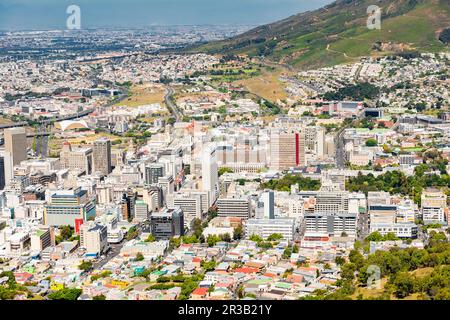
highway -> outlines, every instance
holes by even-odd
[[[51,123],[60,121],[77,119],[88,115],[94,112],[96,108],[91,108],[93,109],[90,109],[73,114],[61,117],[62,116],[55,117],[55,118],[38,121],[39,126],[40,125],[46,125],[51,124]],[[18,127],[22,127],[29,126],[29,122],[16,122],[16,123],[5,125],[0,125],[0,129],[4,129]]]
[[[173,100],[174,89],[170,87],[168,87],[167,92],[164,99],[165,101],[165,103],[170,112],[172,113],[176,120],[178,122],[182,120],[182,114],[178,109]]]

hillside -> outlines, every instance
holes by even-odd
[[[309,68],[332,65],[355,60],[359,57],[374,54],[381,54],[399,51],[437,51],[445,49],[448,45],[448,30],[450,26],[450,2],[446,0],[339,0],[329,5],[317,10],[302,13],[274,23],[258,27],[234,38],[224,41],[208,43],[190,50],[196,51],[225,54],[247,54],[251,56],[263,56],[274,61],[301,68]],[[368,5],[377,4],[382,10],[381,30],[371,30],[367,28],[366,23],[368,16],[366,12]]]

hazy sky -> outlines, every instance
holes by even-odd
[[[35,29],[65,29],[67,16],[66,11],[67,6],[73,4],[80,6],[82,15],[82,28],[105,27],[138,27],[154,25],[232,24],[249,25],[263,24],[281,19],[297,13],[318,8],[333,1],[331,0],[0,0],[0,30]]]

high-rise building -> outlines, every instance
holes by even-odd
[[[145,167],[145,181],[146,185],[148,185],[157,184],[159,178],[164,176],[165,174],[165,168],[164,164],[157,163],[153,163],[148,165]]]
[[[333,214],[321,213],[305,213],[305,218],[306,232],[311,233],[319,233],[324,235],[333,236],[339,237],[347,233],[347,236],[354,237],[357,235],[357,214],[349,213],[337,213]]]
[[[87,191],[78,188],[73,190],[59,190],[50,195],[50,204],[45,206],[44,219],[45,224],[49,226],[58,226],[69,225],[75,228],[76,220],[87,221],[96,217],[96,206],[94,201],[88,197]]]
[[[325,128],[321,127],[320,127],[309,126],[305,127],[305,146],[316,155],[317,158],[320,159],[324,157],[325,153]]]
[[[86,254],[90,254],[90,255],[94,254],[99,255],[105,252],[108,246],[108,239],[107,226],[91,222],[81,225],[80,230],[80,246],[86,249]]]
[[[36,252],[40,252],[49,247],[53,245],[54,245],[54,241],[53,232],[52,228],[47,226],[38,226],[37,229],[32,231],[30,235],[31,245],[31,250]]]
[[[151,223],[152,235],[158,240],[167,240],[175,236],[184,236],[184,216],[183,212],[179,207],[174,209],[167,209],[161,212],[156,212],[152,213],[151,218]]]
[[[316,194],[316,201],[314,209],[315,212],[324,213],[347,213],[349,209],[349,192],[343,191],[321,191]]]
[[[134,208],[136,200],[136,194],[130,190],[128,190],[128,192],[122,194],[122,198],[120,203],[122,207],[122,219],[130,221],[134,218],[134,214],[135,212]]]
[[[172,175],[168,175],[168,176],[159,177],[158,180],[158,185],[161,189],[161,194],[162,202],[167,204],[167,198],[174,193],[175,187],[175,182]]]
[[[263,205],[263,210],[264,214],[263,215],[265,219],[274,219],[275,217],[274,197],[274,191],[271,190],[267,190],[262,194],[260,199]]]
[[[305,134],[300,132],[287,133],[283,132],[278,132],[276,133],[272,133],[270,139],[270,149],[271,167],[275,170],[287,170],[293,167],[306,166],[305,145]]]
[[[184,223],[186,227],[189,227],[192,221],[197,218],[200,219],[202,218],[202,200],[201,195],[197,194],[183,193],[175,193],[173,200],[173,207],[175,208],[180,207],[184,214]]]
[[[202,155],[202,190],[209,192],[209,206],[212,206],[216,202],[218,194],[219,189],[218,182],[218,167],[215,149],[206,148]]]
[[[422,216],[424,223],[428,224],[435,223],[441,223],[445,222],[445,210],[447,206],[447,197],[445,193],[438,189],[434,188],[430,188],[425,190],[424,190],[421,196]]]
[[[148,220],[149,216],[148,204],[141,200],[137,200],[134,207],[134,219],[139,222],[143,222],[147,220]]]
[[[62,150],[60,154],[61,167],[66,169],[75,170],[83,172],[88,175],[92,174],[93,170],[93,153],[92,148],[82,148],[72,149],[70,143],[65,142],[63,146]]]
[[[27,139],[26,132],[25,128],[13,128],[9,129],[4,129],[4,138],[5,150],[11,154],[12,160],[12,165],[15,166],[19,164],[23,161],[27,160]]]
[[[94,142],[93,150],[94,170],[99,173],[105,176],[112,172],[111,141],[108,139],[100,139]]]
[[[157,186],[152,186],[145,188],[143,191],[143,201],[148,204],[149,211],[159,211],[160,208],[163,207],[163,192],[161,188]]]
[[[218,216],[223,217],[239,217],[245,219],[250,218],[251,208],[250,203],[250,199],[247,197],[227,197],[225,198],[219,198],[217,202],[218,212]]]
[[[6,182],[5,173],[5,158],[3,153],[1,153],[0,156],[0,190],[3,190],[5,186]]]

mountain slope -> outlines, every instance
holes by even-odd
[[[442,32],[450,27],[450,2],[446,0],[339,0],[323,8],[299,14],[274,23],[256,28],[234,38],[228,40],[206,44],[191,50],[213,53],[232,54],[247,54],[251,56],[264,56],[274,61],[285,63],[296,67],[309,68],[324,66],[350,61],[362,56],[378,53],[407,50],[430,51],[437,51],[445,49],[449,45],[439,41],[439,37]],[[381,30],[371,30],[366,27],[367,16],[367,6],[377,4],[382,10]]]

